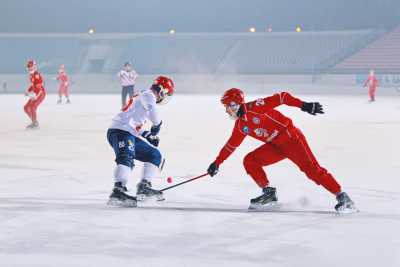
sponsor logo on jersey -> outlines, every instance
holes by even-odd
[[[128,140],[128,149],[132,151],[134,151],[134,143],[130,140]]]
[[[243,129],[242,129],[245,134],[248,134],[249,132],[249,127],[245,126],[244,125]]]
[[[124,148],[125,146],[125,142],[123,141],[119,141],[118,144],[119,148]]]
[[[263,106],[265,103],[264,99],[260,98],[261,99],[257,99],[255,104],[257,105],[255,106]]]
[[[277,135],[278,137],[279,131],[275,130],[274,130],[272,134],[266,139],[267,142],[271,142]]]
[[[257,117],[253,117],[252,121],[253,121],[254,124],[260,124],[260,119]]]
[[[268,133],[266,129],[262,128],[258,128],[254,130],[254,133],[257,135],[255,136],[262,137],[268,137]]]

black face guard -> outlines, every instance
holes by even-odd
[[[157,97],[158,95],[156,102],[158,104],[165,104],[169,102],[171,95],[165,92],[166,91],[162,86],[155,84],[153,84],[151,88],[155,93],[156,91]]]

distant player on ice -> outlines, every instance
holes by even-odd
[[[130,62],[126,62],[124,65],[123,69],[118,73],[118,77],[120,81],[122,87],[121,94],[121,103],[123,108],[126,104],[127,98],[129,95],[129,98],[133,96],[134,92],[135,82],[138,76],[138,75],[134,69],[133,70],[132,65]]]
[[[27,63],[27,67],[30,77],[31,86],[26,90],[25,95],[29,96],[29,100],[24,106],[24,110],[32,122],[25,129],[35,129],[39,127],[39,123],[37,119],[37,110],[38,106],[42,103],[46,95],[46,92],[43,85],[43,81],[42,77],[38,71],[36,63],[34,60],[29,60]]]
[[[115,158],[116,165],[114,171],[114,188],[109,198],[108,204],[122,206],[136,206],[136,200],[143,200],[148,197],[156,196],[159,200],[163,200],[162,192],[152,189],[151,180],[163,166],[163,162],[161,154],[157,147],[159,143],[159,139],[158,134],[160,130],[162,123],[158,110],[157,104],[163,104],[167,103],[174,92],[174,83],[170,78],[163,76],[159,76],[152,85],[151,88],[134,95],[123,109],[112,119],[112,123],[107,133],[107,138],[115,153],[116,159]],[[132,169],[134,166],[134,160],[144,161],[144,165],[141,180],[137,186],[137,199],[127,193],[126,185]],[[148,119],[152,124],[150,131],[144,130],[143,126]]]
[[[327,170],[320,166],[308,145],[306,139],[301,131],[293,125],[292,120],[273,108],[284,104],[290,106],[297,107],[304,111],[314,115],[323,113],[322,106],[317,102],[310,103],[304,102],[286,92],[282,92],[272,96],[245,103],[244,98],[244,93],[239,89],[233,88],[226,91],[222,96],[221,101],[230,117],[236,120],[231,136],[215,160],[209,167],[207,171],[210,176],[216,175],[220,166],[235,150],[242,142],[246,136],[250,136],[265,143],[245,156],[243,162],[245,170],[254,180],[262,190],[262,194],[251,200],[249,209],[261,209],[275,204],[277,200],[276,188],[270,186],[269,181],[263,167],[274,164],[282,160],[287,158],[297,165],[311,180],[320,185],[336,196],[338,203],[335,207],[336,211],[343,213],[355,211],[355,207],[353,202],[346,193],[342,191],[341,187],[335,179]]]
[[[65,70],[65,66],[63,65],[61,65],[58,72],[58,77],[57,75],[56,79],[59,83],[58,93],[59,97],[57,104],[61,104],[62,102],[62,96],[65,96],[66,100],[67,99],[66,103],[68,104],[70,103],[69,94],[69,79],[67,74]]]
[[[374,102],[375,100],[376,89],[377,89],[379,83],[375,75],[375,71],[371,69],[368,77],[364,84],[364,88],[368,86],[368,90],[369,98],[370,98],[369,102]]]

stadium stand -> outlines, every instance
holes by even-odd
[[[28,34],[0,34],[0,73],[20,73],[25,72],[25,63],[28,58],[36,58],[42,73],[52,73],[56,72],[60,64],[65,64],[72,73],[110,73],[117,72],[126,60],[132,61],[135,68],[141,74],[163,73],[190,74],[259,74],[282,73],[314,74],[330,68],[355,48],[367,45],[376,34],[374,30],[311,32],[241,33],[191,33],[169,34],[165,33],[133,34]]]
[[[0,37],[0,73],[21,73],[26,71],[25,63],[28,59],[33,58],[38,62],[40,68],[43,73],[54,73],[57,71],[60,64],[65,64],[72,69],[77,69],[81,57],[82,49],[81,40],[77,38],[72,38],[59,36],[55,37],[39,37],[33,36]]]
[[[374,69],[378,72],[383,73],[400,73],[400,26],[384,35],[380,38],[338,64],[332,70],[333,73],[367,73],[369,69]]]

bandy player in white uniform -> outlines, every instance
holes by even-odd
[[[157,104],[162,104],[167,103],[174,92],[174,83],[170,78],[163,76],[158,76],[150,88],[137,94],[132,97],[124,108],[112,119],[112,123],[107,133],[107,138],[115,153],[116,159],[115,158],[116,165],[114,171],[114,188],[109,198],[108,204],[120,206],[136,206],[138,200],[142,200],[147,197],[156,196],[159,200],[163,200],[162,192],[152,189],[151,184],[151,180],[162,167],[163,163],[161,154],[157,147],[159,143],[159,137],[157,136],[160,130],[162,122],[157,109]],[[134,160],[138,160],[144,162],[143,172],[141,180],[137,186],[137,198],[128,194],[126,186],[129,177],[134,166]],[[143,126],[148,119],[153,125],[149,131],[143,130]]]

